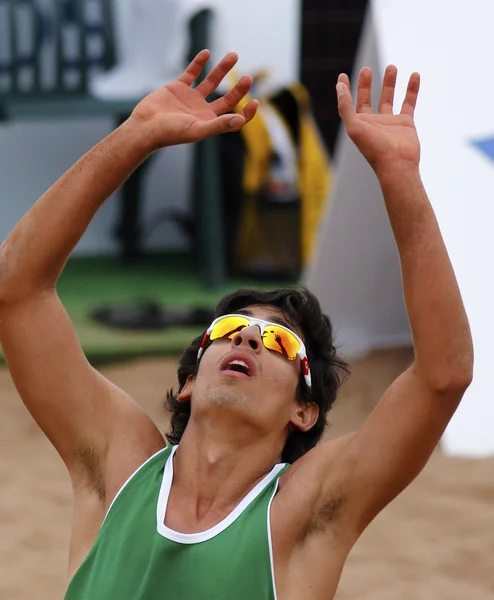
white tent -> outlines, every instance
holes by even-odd
[[[486,154],[491,146],[486,140],[494,137],[494,79],[491,74],[494,54],[494,8],[491,0],[452,1],[445,5],[443,0],[417,0],[412,5],[406,0],[372,0],[363,33],[355,73],[364,65],[370,66],[376,75],[374,83],[377,98],[384,67],[391,62],[400,68],[396,104],[401,103],[410,72],[419,71],[423,78],[416,119],[422,146],[421,171],[455,269],[471,324],[476,354],[474,380],[441,443],[446,452],[469,456],[494,455],[494,395],[489,366],[494,357],[494,275],[489,265],[494,256],[494,164]],[[376,178],[343,131],[337,149],[335,187],[321,230],[315,259],[306,275],[307,284],[316,293],[335,324],[339,341],[348,356],[371,348],[398,345],[411,341],[403,299],[398,257]]]

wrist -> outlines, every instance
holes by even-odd
[[[412,188],[423,187],[423,185],[418,165],[389,165],[384,169],[380,170],[376,170],[376,174],[383,193],[405,188]]]
[[[426,223],[435,217],[419,172],[418,168],[392,171],[379,179],[386,209],[396,242],[399,248],[404,249],[415,243],[416,234],[422,237]]]
[[[131,115],[118,129],[121,134],[126,136],[126,140],[130,142],[138,153],[145,159],[157,149],[159,145],[155,141],[150,127],[146,123],[135,118]]]

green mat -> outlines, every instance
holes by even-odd
[[[140,332],[116,330],[99,324],[90,317],[91,310],[100,305],[124,305],[141,300],[153,300],[166,307],[214,307],[222,296],[241,287],[250,287],[269,289],[291,285],[296,282],[262,283],[250,280],[231,280],[221,289],[212,291],[204,289],[190,257],[186,255],[167,255],[149,257],[134,266],[123,266],[116,257],[72,258],[67,264],[57,286],[58,293],[75,327],[84,352],[92,364],[110,362],[142,356],[179,354],[203,329],[195,327],[175,327],[155,332]]]

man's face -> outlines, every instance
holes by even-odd
[[[201,359],[197,376],[188,383],[180,395],[183,399],[192,401],[192,416],[214,412],[219,417],[221,409],[235,413],[241,421],[250,425],[259,430],[283,430],[291,423],[300,428],[300,413],[304,411],[297,402],[296,393],[301,371],[300,359],[288,360],[281,353],[266,349],[262,343],[260,330],[257,324],[237,332],[232,339],[217,339],[208,346]],[[283,324],[302,337],[301,332],[288,323],[280,310],[275,307],[262,305],[252,305],[238,312],[262,319]],[[242,364],[236,364],[231,361],[238,361],[247,365],[248,373]]]

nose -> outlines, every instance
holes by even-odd
[[[231,343],[232,349],[240,349],[247,346],[256,353],[260,353],[262,349],[262,342],[260,334],[260,328],[256,325],[252,325],[241,330],[232,338]]]

